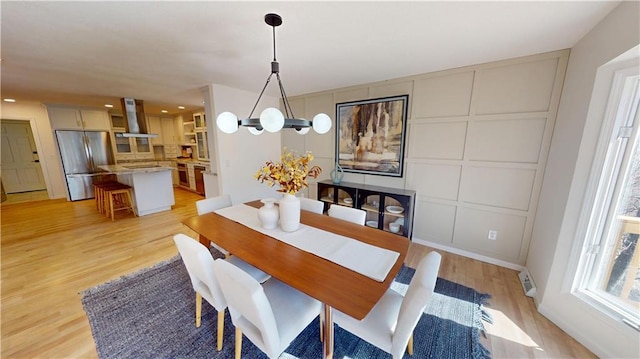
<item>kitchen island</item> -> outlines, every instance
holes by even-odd
[[[175,204],[171,171],[176,169],[166,166],[158,165],[123,164],[121,165],[107,165],[99,166],[100,169],[104,170],[116,175],[118,182],[129,185],[132,189],[132,193],[135,209],[137,216],[142,216],[164,211],[171,210],[171,206]]]

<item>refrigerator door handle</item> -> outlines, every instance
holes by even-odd
[[[85,151],[87,155],[89,166],[91,172],[95,172],[96,170],[95,165],[93,159],[93,154],[91,148],[90,138],[84,134],[83,138],[85,145]]]

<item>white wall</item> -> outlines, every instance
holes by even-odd
[[[595,88],[597,71],[605,64],[640,43],[639,2],[624,2],[572,48],[538,208],[527,262],[527,266],[538,288],[535,299],[542,313],[599,356],[621,358],[640,357],[640,337],[636,331],[616,320],[605,316],[586,305],[570,292],[570,285],[576,269],[568,264],[576,241],[577,223],[585,195],[586,184],[602,119],[602,106],[593,106],[595,102],[606,102],[611,79],[600,79],[599,88]]]
[[[24,120],[30,122],[41,164],[44,178],[48,193],[49,198],[53,199],[60,198],[67,198],[66,185],[64,182],[64,176],[58,154],[46,108],[42,103],[29,102],[3,103],[0,105],[0,115],[2,119]]]
[[[215,84],[210,87],[213,99],[213,111],[215,115],[210,117],[208,130],[216,144],[217,158],[213,161],[217,162],[221,193],[231,195],[234,204],[268,197],[281,198],[281,194],[274,191],[278,188],[270,188],[254,179],[254,176],[262,165],[268,160],[279,161],[281,154],[281,133],[269,133],[265,130],[260,136],[255,136],[249,133],[247,129],[242,127],[234,134],[225,134],[215,127],[215,119],[220,112],[231,112],[242,118],[248,116],[259,94]],[[267,107],[279,107],[279,100],[274,97],[263,95],[253,117],[258,117],[261,111]]]

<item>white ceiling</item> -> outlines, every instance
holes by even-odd
[[[119,97],[131,97],[144,100],[146,112],[156,112],[160,107],[176,114],[178,104],[191,108],[202,106],[199,88],[214,83],[256,92],[261,90],[270,72],[270,63],[273,57],[272,28],[264,23],[264,15],[272,11],[282,16],[284,24],[276,29],[276,47],[282,81],[288,96],[401,77],[562,49],[571,47],[618,5],[619,1],[519,2],[312,2],[305,1],[273,2],[113,2],[0,2],[1,25],[1,96],[23,100],[96,106],[109,102],[119,105]],[[267,92],[277,96],[277,85],[272,80]]]

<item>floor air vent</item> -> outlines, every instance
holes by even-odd
[[[532,297],[535,295],[536,291],[536,287],[527,269],[523,267],[523,269],[518,275],[522,286],[526,296]]]

